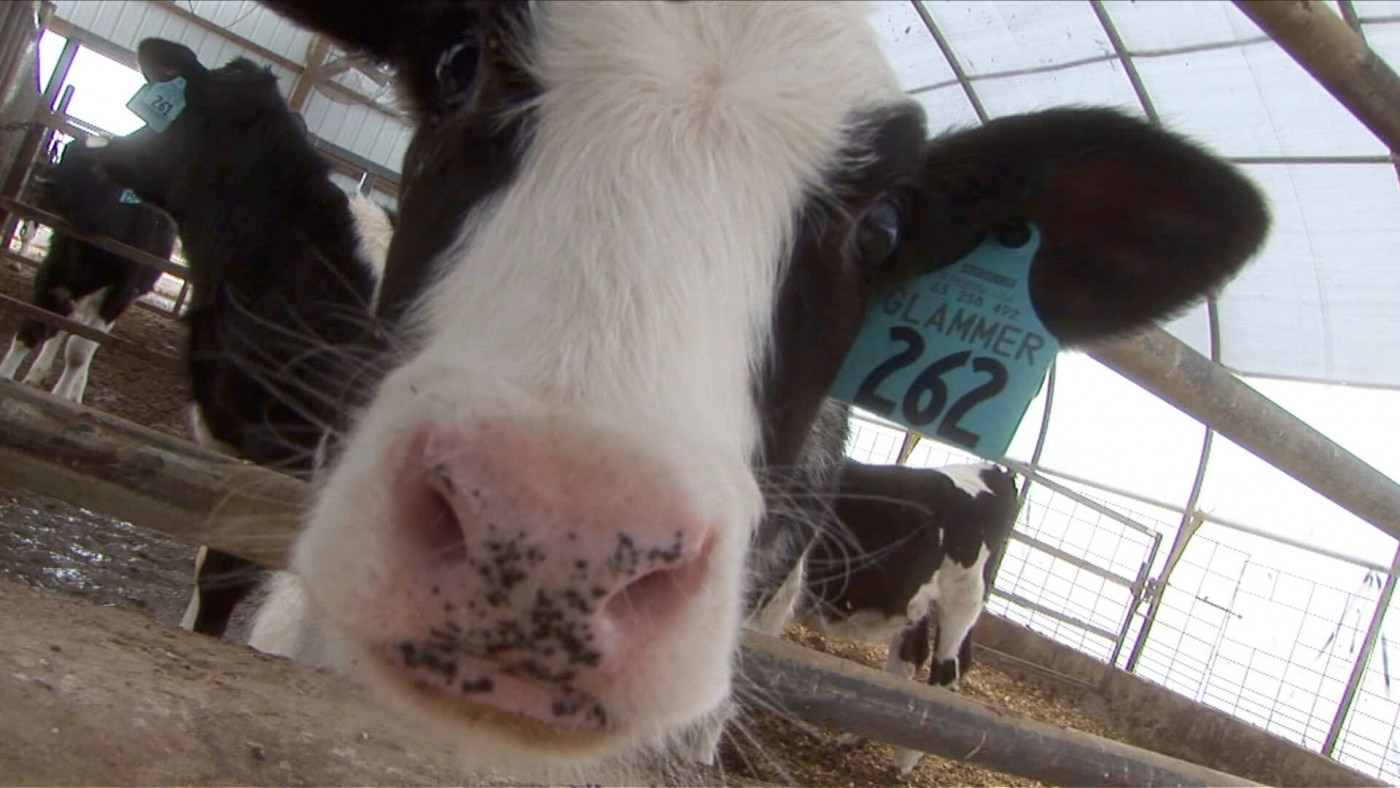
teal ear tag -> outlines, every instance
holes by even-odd
[[[126,104],[127,108],[144,121],[150,129],[158,133],[165,131],[173,120],[179,116],[186,106],[185,94],[186,80],[182,77],[177,77],[167,82],[149,83],[141,87]]]
[[[143,201],[130,189],[124,189],[119,198],[119,203],[130,204],[137,204]]]
[[[916,432],[957,445],[986,459],[1002,459],[1029,405],[1037,393],[1060,346],[1036,316],[1029,296],[1029,271],[1042,237],[1037,227],[1028,224],[1029,236],[1021,246],[1010,247],[991,236],[964,258],[951,265],[885,290],[873,302],[832,388],[831,396],[899,423]]]

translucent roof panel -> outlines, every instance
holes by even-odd
[[[973,84],[990,118],[1068,105],[1084,105],[1109,106],[1140,115],[1143,111],[1122,65],[1116,61],[1099,61],[1068,68],[976,80]]]
[[[879,33],[882,49],[893,65],[902,89],[906,91],[916,91],[952,81],[955,76],[951,66],[932,40],[926,27],[913,5],[905,0],[886,0],[871,4],[870,22]]]
[[[1400,227],[1400,190],[1393,165],[1331,164],[1247,165],[1246,172],[1267,191],[1275,224],[1264,253],[1227,288],[1220,301],[1223,362],[1234,369],[1255,374],[1379,385],[1395,385],[1400,357]]]
[[[1204,426],[1083,353],[1062,353],[1057,361],[1055,400],[1041,463],[1043,468],[1178,506],[1186,504],[1199,460]],[[1025,419],[1038,429],[1039,417]]]
[[[936,134],[952,129],[978,125],[979,120],[963,86],[958,84],[913,93],[912,97],[920,103],[925,111],[930,132]]]
[[[1082,0],[1051,0],[1029,3],[990,3],[975,1],[971,2],[923,2],[924,6],[948,41],[954,45],[955,54],[968,76],[1034,69],[1082,61],[1089,58],[1112,54],[1112,48],[1090,5]]]
[[[1089,0],[982,0],[950,2],[886,0],[875,4],[871,15],[903,86],[925,107],[933,133],[978,122],[973,97],[990,118],[1062,105],[1113,106],[1141,116],[1147,112],[1129,77],[1129,65],[1138,72],[1146,96],[1161,122],[1242,166],[1266,194],[1274,216],[1272,234],[1261,254],[1219,297],[1220,360],[1237,371],[1259,376],[1400,388],[1400,208],[1400,188],[1385,146],[1228,0],[1149,2],[1106,0],[1102,21]],[[1388,63],[1400,63],[1400,2],[1363,0],[1354,4],[1369,43]],[[1199,307],[1167,323],[1167,329],[1202,352],[1209,352],[1210,326],[1205,308]],[[935,29],[966,76],[962,84],[934,38]],[[1105,21],[1116,31],[1126,52],[1115,52]],[[1338,14],[1337,3],[1321,5]]]
[[[1161,120],[1172,129],[1188,134],[1226,156],[1382,155],[1386,149],[1372,134],[1285,53],[1271,42],[1169,56],[1133,58]]]
[[[1104,5],[1126,48],[1133,52],[1168,50],[1250,40],[1263,40],[1268,37],[1230,2],[1138,2],[1134,0],[1108,0]]]

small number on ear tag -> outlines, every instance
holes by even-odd
[[[899,423],[915,431],[959,446],[987,459],[1002,459],[1030,402],[1035,397],[1060,346],[1036,316],[1029,295],[1029,269],[1041,242],[1039,230],[1032,225],[1024,239],[1003,233],[1006,242],[1023,242],[1018,246],[1007,246],[993,234],[964,258],[947,267],[887,289],[875,299],[833,385],[831,396]]]
[[[130,189],[124,189],[119,198],[119,202],[126,204],[137,204],[143,201]]]
[[[183,111],[186,105],[185,94],[186,80],[182,77],[178,77],[166,82],[150,83],[140,88],[127,103],[126,107],[143,120],[152,131],[163,132]]]

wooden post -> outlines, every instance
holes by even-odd
[[[107,237],[82,233],[60,217],[37,209],[7,197],[0,196],[0,209],[12,212],[24,218],[33,218],[57,231],[61,231],[73,237],[142,264],[152,267],[180,278],[188,278],[188,271],[186,267]]]
[[[308,42],[305,66],[294,84],[287,102],[289,109],[298,114],[304,114],[304,108],[311,91],[322,77],[322,68],[329,50],[329,42],[324,36],[316,35]]]
[[[143,345],[113,335],[109,333],[55,314],[44,309],[0,293],[0,309],[17,313],[23,318],[31,319],[51,325],[58,329],[93,341],[105,348],[113,348],[161,368],[183,371],[186,365],[179,357],[153,350]]]
[[[31,0],[0,3],[0,195],[16,196],[27,175],[40,139],[40,130],[28,125],[40,103],[37,78],[38,11],[40,6]],[[0,209],[0,229],[9,223],[9,215]]]
[[[1367,45],[1362,37],[1324,3],[1301,0],[1236,0],[1236,5],[1386,145],[1392,152],[1400,151],[1400,77]]]
[[[297,526],[305,486],[295,479],[52,396],[15,382],[0,381],[0,483],[32,490],[195,543],[207,544],[275,568],[280,567]]]

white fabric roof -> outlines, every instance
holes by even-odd
[[[1255,375],[1400,388],[1400,186],[1384,146],[1229,1],[1143,2],[1108,0],[1100,4],[1145,87],[1146,99],[1162,122],[1236,161],[1266,192],[1275,219],[1266,248],[1218,299],[1222,362],[1238,372]],[[1073,103],[1115,106],[1143,115],[1147,113],[1090,0],[978,0],[951,2],[883,0],[871,14],[903,87],[924,104],[934,130],[979,122],[971,94],[990,117]],[[1391,64],[1400,60],[1400,3],[1356,1],[1367,41]],[[1209,353],[1208,323],[1204,306],[1168,325],[1170,331],[1202,352]],[[916,7],[921,6],[968,78],[964,86]]]

